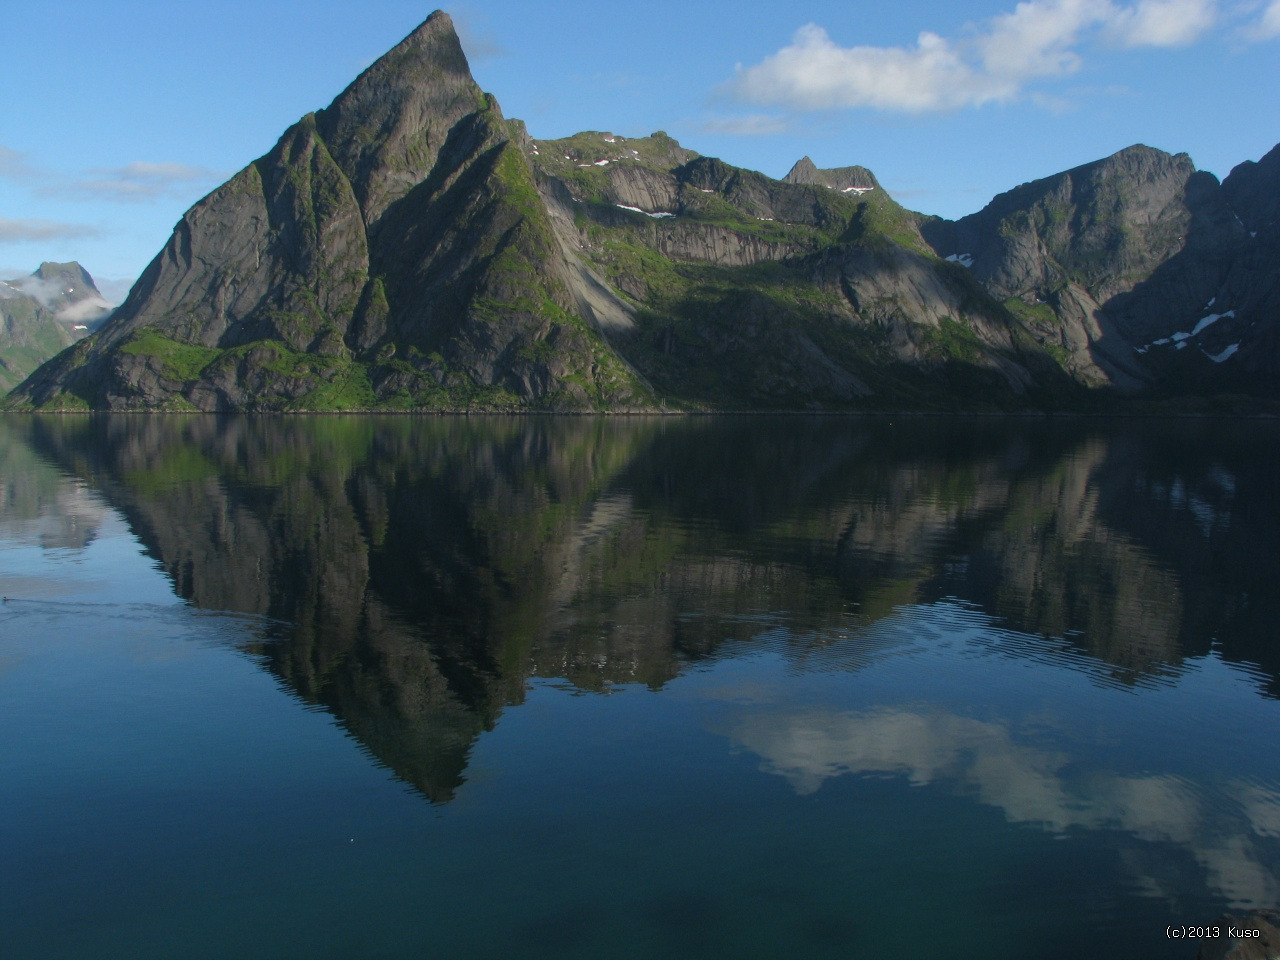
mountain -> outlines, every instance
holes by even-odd
[[[926,223],[922,231],[938,254],[966,265],[985,288],[1023,319],[1038,341],[1061,356],[1068,371],[1089,385],[1111,384],[1127,392],[1224,392],[1247,386],[1273,395],[1280,357],[1274,331],[1280,312],[1277,205],[1280,201],[1280,147],[1259,163],[1242,164],[1221,185],[1212,174],[1196,170],[1187,154],[1172,155],[1137,144],[1107,158],[1016,188],[999,196],[979,212],[954,222],[937,220]]]
[[[1246,299],[1262,315],[1274,301],[1274,263],[1264,255],[1275,225],[1247,229],[1233,211],[1275,188],[1273,160],[1243,169],[1230,188],[1177,157],[1144,147],[1008,192],[978,214],[952,223],[916,214],[897,204],[863,166],[820,169],[806,156],[780,181],[688,150],[662,132],[639,139],[589,131],[560,140],[536,141],[475,84],[449,17],[437,11],[323,109],[294,123],[273,149],[190,209],[107,326],[34,373],[8,401],[9,409],[365,410],[370,409],[629,411],[661,409],[1092,409],[1103,395],[1165,391],[1185,381],[1205,393],[1225,388],[1214,376],[1253,363],[1255,390],[1269,390],[1267,341],[1230,347],[1214,339],[1235,334]],[[1227,287],[1242,305],[1187,352],[1170,337],[1205,322],[1199,308]]]
[[[77,263],[45,263],[28,276],[0,282],[0,393],[8,392],[42,364],[72,343],[88,334],[90,328],[98,323],[110,309],[96,287],[90,275]]]
[[[132,409],[230,409],[414,407],[606,406],[621,409],[648,404],[644,386],[575,312],[567,273],[528,169],[495,101],[475,86],[449,17],[437,12],[348,87],[327,109],[298,120],[271,150],[189,210],[107,327],[31,379],[22,394],[32,405]]]

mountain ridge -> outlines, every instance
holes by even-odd
[[[34,372],[8,400],[9,409],[641,411],[660,409],[1094,409],[1103,397],[1176,393],[1180,377],[1205,395],[1234,389],[1221,367],[1251,365],[1251,390],[1274,393],[1276,270],[1267,258],[1276,218],[1258,196],[1276,190],[1276,151],[1220,184],[1185,157],[1139,146],[1004,193],[977,213],[950,223],[897,205],[863,166],[820,169],[804,156],[782,181],[689,151],[660,131],[642,139],[590,131],[558,140],[536,140],[475,84],[450,18],[438,10],[319,111],[304,116],[267,152],[191,208],[105,328]],[[1205,334],[1198,306],[1221,294],[1242,305]],[[1233,209],[1244,203],[1273,215],[1250,235]],[[1177,323],[1188,333],[1168,352]]]

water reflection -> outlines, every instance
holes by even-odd
[[[814,793],[829,778],[850,774],[891,774],[905,776],[915,787],[937,784],[972,795],[978,802],[999,808],[1010,822],[1034,824],[1061,835],[1076,829],[1118,831],[1147,843],[1172,844],[1191,854],[1205,873],[1208,886],[1235,906],[1256,907],[1275,903],[1280,896],[1274,856],[1280,813],[1280,793],[1246,780],[1227,782],[1210,793],[1194,781],[1166,774],[1133,775],[1081,767],[1079,759],[1064,752],[1021,744],[1007,725],[944,712],[882,710],[864,714],[808,713],[786,716],[756,713],[743,720],[731,734],[736,743],[762,757],[761,770],[786,777],[799,795]],[[1150,890],[1159,886],[1158,881],[1144,871],[1135,871]]]
[[[29,447],[0,423],[0,462],[4,468],[0,478],[0,539],[37,545],[45,549],[81,550],[94,540],[104,520],[105,509],[97,499],[89,495],[83,484],[68,484],[59,472],[39,462]]]
[[[463,781],[470,749],[507,706],[521,702],[531,677],[558,677],[593,691],[628,682],[659,688],[700,658],[721,657],[780,629],[797,663],[836,645],[847,654],[841,669],[862,669],[892,652],[898,613],[955,597],[988,620],[987,649],[1128,686],[1166,682],[1206,655],[1256,665],[1259,688],[1275,696],[1280,653],[1274,646],[1278,467],[1271,425],[864,421],[843,419],[315,418],[116,417],[8,419],[3,424],[6,450],[33,450],[107,496],[162,565],[179,595],[198,607],[256,614],[279,621],[281,638],[256,650],[298,696],[331,710],[378,759],[434,801],[448,801]],[[1018,771],[1019,793],[989,797],[1012,818],[1064,828],[1132,818],[1118,797],[1154,789],[1171,810],[1186,801],[1162,780],[1103,783],[1088,813],[1057,755],[1017,753],[996,729],[932,715],[845,715],[815,728],[833,757],[808,767],[785,748],[796,731],[735,735],[803,790],[822,782],[825,770],[864,769],[868,763],[926,778],[960,749],[990,758],[953,773],[988,798],[987,764]],[[879,758],[848,752],[852,741],[896,744],[894,729],[930,740],[932,753]],[[25,494],[10,481],[7,504],[20,517]],[[92,526],[72,503],[51,512]],[[930,628],[925,617],[908,624],[918,641]],[[1275,817],[1268,799],[1258,822]]]

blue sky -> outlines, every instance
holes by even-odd
[[[535,3],[469,0],[451,8],[478,82],[540,139],[591,129],[638,137],[662,128],[690,148],[779,178],[805,153],[820,166],[868,165],[896,198],[910,208],[954,218],[976,210],[1001,190],[1141,143],[1191,155],[1198,167],[1224,177],[1237,162],[1259,158],[1280,140],[1280,0],[986,0],[960,5],[935,1],[697,3],[654,0],[642,7],[564,0]],[[357,74],[423,20],[433,7],[395,0],[356,3],[222,0],[215,4],[49,0],[7,9],[0,90],[0,277],[20,276],[44,260],[79,259],[116,301],[160,248],[183,211],[225,178],[265,152],[298,116],[326,105]]]

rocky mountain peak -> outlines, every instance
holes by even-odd
[[[100,294],[91,277],[78,262],[44,262],[30,275],[0,281],[0,393],[8,391],[45,361],[76,340],[82,337],[108,313],[110,308]]]
[[[449,135],[462,118],[494,106],[475,83],[450,16],[437,10],[399,43],[368,68],[316,117],[317,129],[333,157],[350,180],[368,225],[376,222],[389,204],[429,175]]]
[[[69,286],[81,288],[96,293],[97,289],[92,278],[84,268],[76,261],[60,263],[46,261],[41,263],[33,275],[47,281],[58,283],[65,281]]]
[[[103,303],[101,296],[88,272],[77,262],[58,263],[45,261],[29,275],[4,281],[0,286],[0,300],[22,296],[29,297],[41,307],[56,312],[81,301],[91,299],[97,304]]]
[[[805,155],[795,163],[787,175],[783,178],[785,182],[798,183],[811,183],[816,182],[818,175],[818,169],[809,156]]]
[[[823,169],[816,166],[807,154],[799,160],[784,178],[784,182],[825,186],[841,192],[863,191],[880,187],[871,170],[861,166],[852,166]]]
[[[1222,184],[1224,192],[1234,211],[1249,230],[1254,233],[1280,225],[1280,145],[1276,145],[1258,161],[1246,161],[1234,167]]]

